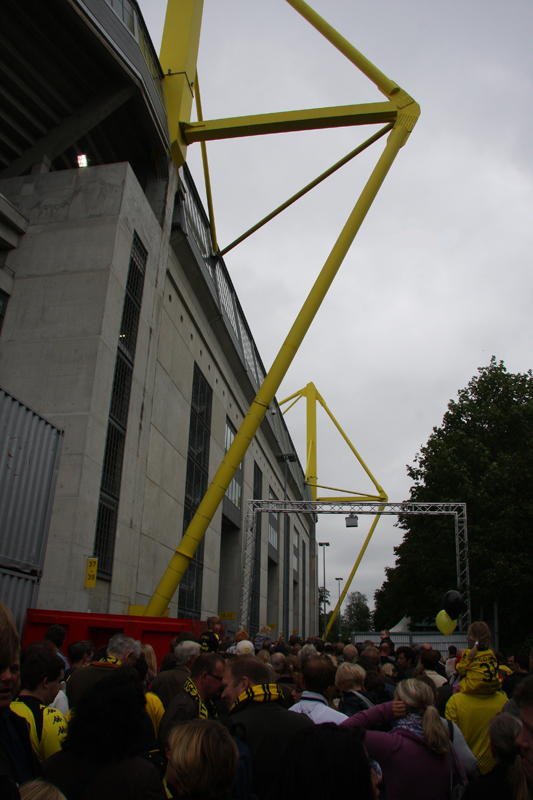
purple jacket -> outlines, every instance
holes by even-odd
[[[429,800],[449,800],[450,768],[449,756],[440,756],[432,752],[423,739],[410,731],[399,728],[389,732],[380,732],[372,729],[383,723],[391,722],[395,720],[392,708],[392,702],[382,704],[358,713],[340,724],[344,727],[360,727],[366,729],[365,745],[371,759],[376,760],[381,766],[386,787],[388,800]]]

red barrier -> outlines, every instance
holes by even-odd
[[[68,644],[74,641],[88,640],[93,642],[96,649],[106,644],[111,636],[117,633],[122,633],[145,644],[150,644],[154,648],[159,666],[163,656],[168,653],[170,641],[182,631],[190,631],[198,637],[206,628],[206,622],[196,620],[135,616],[112,614],[103,614],[36,609],[28,609],[22,646],[43,639],[47,629],[54,624],[60,624],[66,629],[67,634],[62,651],[66,656]]]

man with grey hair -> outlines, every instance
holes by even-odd
[[[352,663],[356,661],[357,657],[357,648],[353,645],[345,645],[343,652],[343,656],[344,662]]]
[[[281,673],[281,666],[285,657],[286,656],[282,653],[277,652],[272,654],[270,663],[272,668],[277,674]]]
[[[162,703],[165,709],[167,709],[172,700],[180,693],[187,678],[190,677],[193,663],[198,656],[201,650],[201,645],[193,641],[182,641],[175,646],[174,653],[176,664],[174,668],[159,673],[153,681],[150,687],[150,691],[158,696]]]
[[[104,677],[110,674],[112,670],[123,666],[132,667],[140,656],[140,643],[121,633],[116,633],[109,641],[107,647],[107,655],[102,659],[74,672],[67,682],[66,691],[69,702],[70,709],[75,708],[86,691]]]
[[[318,652],[315,646],[311,644],[307,644],[298,652],[298,658],[302,664],[309,658],[313,657],[318,655]]]

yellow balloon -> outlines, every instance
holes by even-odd
[[[447,636],[451,634],[457,624],[457,620],[453,621],[445,610],[440,610],[436,617],[436,624],[440,632]]]
[[[456,629],[458,622],[458,620],[456,619],[452,621],[452,628],[451,632],[452,632]]]

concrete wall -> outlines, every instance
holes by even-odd
[[[226,417],[238,429],[249,406],[234,369],[236,355],[225,352],[169,242],[178,173],[172,167],[167,189],[167,203],[161,227],[128,163],[26,176],[0,181],[0,190],[29,221],[28,231],[6,258],[6,267],[14,273],[4,283],[11,294],[0,340],[0,373],[4,387],[66,431],[39,602],[40,607],[83,611],[127,613],[131,604],[144,605],[151,596],[181,538],[193,371],[196,362],[213,390],[209,480],[224,456]],[[133,233],[138,234],[148,254],[128,420],[112,581],[98,580],[96,589],[84,589],[87,558],[92,555],[111,392]],[[244,458],[242,504],[236,530],[223,529],[222,508],[218,509],[206,533],[201,618],[222,611],[238,613],[245,501],[253,496],[254,460],[262,471],[265,498],[270,485],[278,497],[283,497],[283,469],[261,429]],[[272,622],[281,630],[283,590],[283,524],[280,518],[279,566],[268,572],[268,526],[265,516],[262,537],[260,625]],[[293,529],[295,521],[308,550],[307,568],[313,581],[312,537],[309,518],[295,519],[291,520],[289,619],[295,628],[302,612],[300,583],[294,623],[292,575]],[[306,620],[309,628],[316,587],[308,586]],[[171,617],[177,613],[177,592],[170,606]]]
[[[160,266],[162,232],[130,167],[122,164],[34,175],[0,181],[0,189],[31,223],[16,249],[7,254],[6,265],[14,274],[13,287],[0,342],[0,370],[5,387],[66,431],[39,600],[41,607],[101,611],[122,611],[128,604],[136,564],[135,537],[139,535],[140,515],[135,506],[135,494],[148,442],[142,440],[140,421],[145,386],[150,370],[150,341],[161,295]],[[99,581],[96,590],[83,589],[87,557],[92,555],[109,406],[128,267],[134,230],[138,233],[149,253],[136,355],[115,554],[117,561],[112,583]]]

